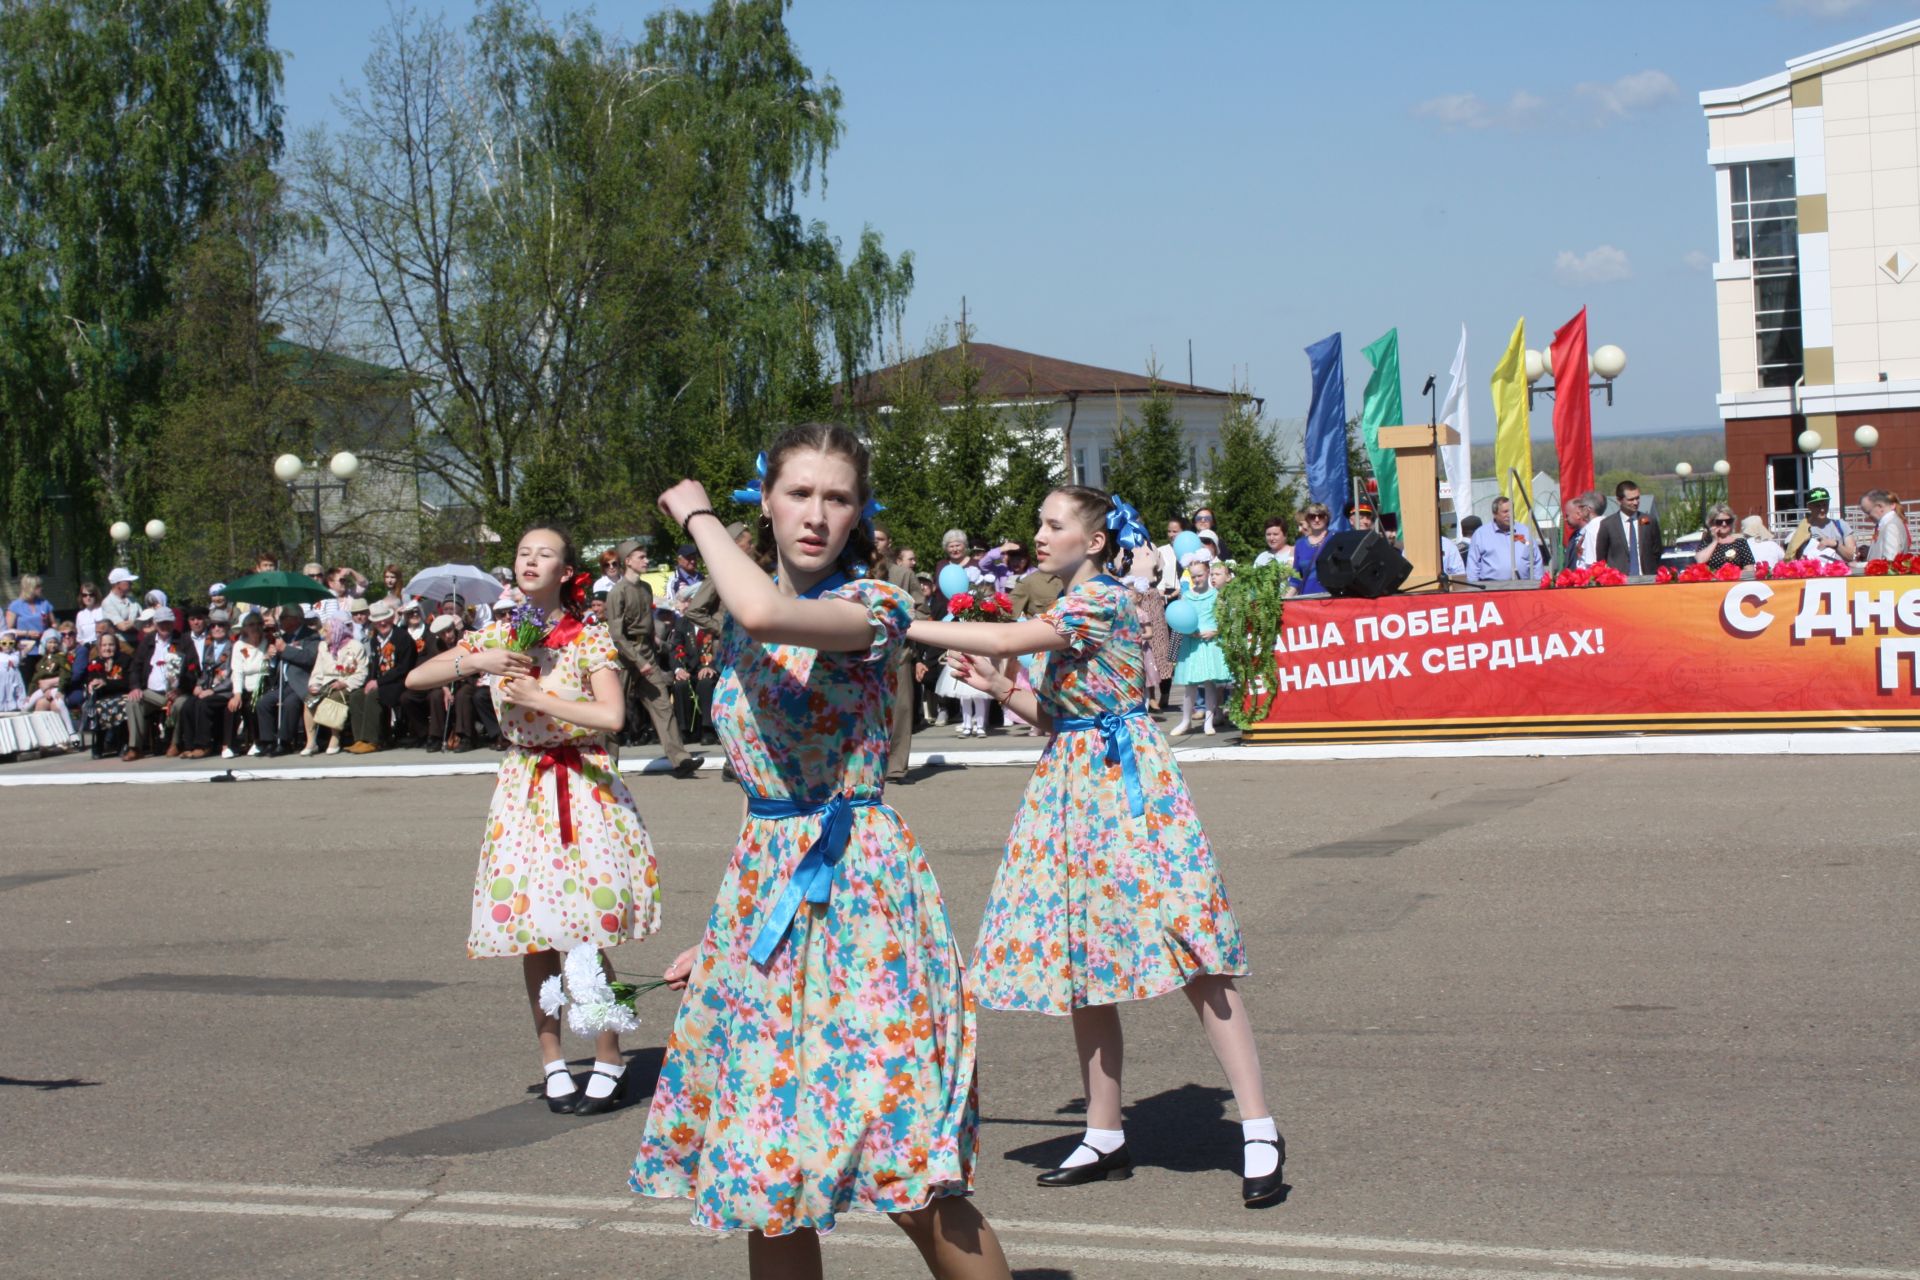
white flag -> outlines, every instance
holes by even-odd
[[[1451,380],[1442,409],[1442,422],[1457,432],[1459,439],[1457,446],[1441,448],[1445,476],[1452,493],[1457,532],[1460,520],[1472,513],[1473,501],[1471,467],[1470,417],[1465,369],[1467,346],[1467,331],[1463,323],[1459,345],[1450,370]]]

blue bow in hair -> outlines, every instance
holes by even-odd
[[[767,469],[767,457],[764,451],[758,454],[756,461],[757,477],[745,487],[732,491],[731,497],[735,503],[758,505],[762,500],[762,491]]]
[[[873,533],[873,519],[886,509],[878,500],[870,497],[863,508],[862,523],[869,535]]]
[[[1147,530],[1137,511],[1132,505],[1116,495],[1110,499],[1110,507],[1106,519],[1106,528],[1114,533],[1119,546],[1130,549],[1145,545],[1149,541]]]

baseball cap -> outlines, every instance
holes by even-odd
[[[215,596],[224,595],[226,591],[226,584],[223,582],[218,582],[211,585],[208,591],[209,596]]]
[[[698,553],[697,546],[691,543],[681,544],[677,550],[678,556],[691,559],[697,557]]]
[[[635,551],[641,549],[644,545],[641,540],[634,538],[629,538],[620,542],[615,548],[616,556],[623,562]]]
[[[129,570],[123,567],[112,569],[109,575],[109,581],[110,585],[122,583],[131,583],[139,581],[138,577]]]
[[[1831,504],[1831,495],[1825,487],[1816,487],[1808,491],[1806,498],[1807,506],[1826,504]]]

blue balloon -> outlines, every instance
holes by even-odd
[[[971,584],[966,569],[959,565],[950,563],[941,568],[938,575],[938,585],[942,595],[949,598],[968,593]]]
[[[1166,622],[1172,631],[1181,635],[1193,635],[1199,630],[1199,621],[1197,609],[1190,601],[1179,599],[1168,604],[1165,610]]]
[[[1198,534],[1191,531],[1183,531],[1173,538],[1172,546],[1177,560],[1184,562],[1191,555],[1199,551],[1203,544]]]

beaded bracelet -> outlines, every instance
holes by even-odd
[[[682,518],[681,523],[683,528],[689,527],[692,519],[697,516],[702,515],[711,516],[718,521],[722,518],[711,508],[700,508],[689,512]]]
[[[453,668],[455,679],[458,680],[462,678],[461,667],[462,654],[457,648],[454,655]]]

